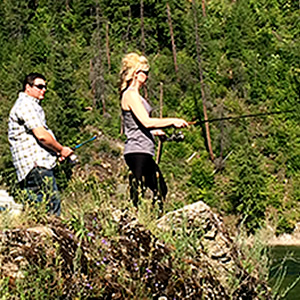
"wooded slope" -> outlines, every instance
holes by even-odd
[[[182,143],[165,144],[161,166],[170,182],[172,175],[182,183],[180,187],[187,195],[186,203],[202,200],[225,214],[236,214],[251,230],[261,225],[265,219],[277,226],[277,232],[291,231],[299,218],[300,181],[299,86],[300,61],[299,18],[299,2],[290,0],[192,1],[183,0],[157,1],[150,0],[132,1],[67,0],[63,1],[47,0],[13,0],[0,2],[0,84],[1,150],[0,167],[3,181],[13,185],[15,178],[6,135],[8,113],[16,98],[25,74],[34,71],[44,73],[48,79],[49,87],[44,104],[49,125],[62,143],[73,145],[89,136],[86,127],[91,126],[100,129],[107,135],[116,138],[120,137],[120,111],[117,85],[121,59],[124,54],[130,51],[140,51],[150,59],[151,71],[145,94],[155,109],[154,114],[159,115],[159,101],[163,93],[163,116],[175,115],[190,120],[198,120],[209,119],[260,113],[293,111],[286,113],[206,123],[210,126],[192,126],[184,131],[185,139]]]

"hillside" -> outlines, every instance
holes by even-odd
[[[147,195],[139,212],[134,211],[128,199],[128,170],[123,161],[124,136],[121,132],[121,125],[118,83],[122,56],[132,51],[145,54],[151,65],[147,85],[142,92],[154,109],[153,116],[176,116],[195,123],[182,131],[183,141],[164,142],[161,154],[160,167],[166,179],[169,190],[165,205],[165,213],[171,213],[186,206],[201,203],[208,206],[220,219],[224,218],[234,233],[236,229],[246,235],[253,234],[267,227],[274,228],[275,234],[292,233],[300,219],[300,144],[299,69],[300,55],[299,2],[290,0],[198,1],[194,0],[160,1],[142,0],[138,3],[133,1],[68,0],[64,1],[47,0],[12,0],[0,2],[0,139],[0,183],[20,204],[23,199],[17,184],[7,138],[7,123],[9,112],[16,99],[25,75],[33,71],[42,73],[47,77],[48,89],[42,105],[46,113],[47,123],[61,143],[73,147],[97,134],[99,138],[75,151],[80,161],[77,165],[59,164],[56,173],[63,202],[63,215],[57,226],[73,232],[82,243],[88,241],[86,223],[90,213],[97,212],[104,223],[99,239],[108,236],[115,242],[120,233],[111,217],[112,209],[123,212],[128,210],[150,236],[166,242],[173,239],[167,235],[156,235],[157,210],[150,207]],[[1,229],[15,231],[42,226],[55,227],[42,210],[27,208],[20,219],[1,218]],[[60,271],[60,251],[51,261],[57,268],[38,268],[42,287],[63,284],[64,280],[53,283],[53,275]],[[177,260],[175,276],[187,278],[194,270]],[[5,293],[15,286],[1,273]],[[188,246],[186,239],[182,245],[178,245],[178,258],[184,256],[183,249]],[[251,262],[241,267],[257,273]],[[82,254],[80,246],[74,253],[76,262]],[[170,137],[174,132],[170,127],[166,132]],[[30,233],[28,239],[33,240],[35,235]],[[56,247],[56,239],[50,241]],[[48,261],[40,261],[47,266]]]
[[[2,140],[0,166],[3,181],[10,186],[14,185],[15,177],[7,142],[7,116],[16,98],[25,74],[34,71],[43,72],[48,79],[48,90],[44,103],[48,124],[62,143],[72,146],[90,137],[89,126],[111,138],[120,138],[120,114],[117,83],[122,55],[131,51],[145,52],[150,62],[151,70],[145,94],[154,108],[154,115],[158,116],[162,101],[164,116],[179,116],[191,121],[200,121],[199,126],[192,126],[183,132],[185,136],[184,142],[164,146],[161,166],[171,183],[175,177],[183,184],[179,189],[187,192],[186,204],[201,200],[227,215],[235,215],[244,221],[250,232],[261,226],[267,221],[276,227],[278,233],[292,231],[299,218],[299,77],[299,7],[295,1],[222,1],[214,0],[202,3],[187,0],[163,2],[143,1],[139,3],[116,1],[111,2],[91,0],[82,2],[75,0],[63,2],[41,0],[30,2],[13,0],[0,3],[0,62],[1,136]],[[222,118],[226,120],[202,123],[204,119],[213,120]],[[250,114],[260,114],[256,117],[238,118]],[[61,182],[60,186],[63,190],[68,183]],[[188,165],[185,161],[194,156]]]

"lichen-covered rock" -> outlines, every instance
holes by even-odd
[[[266,283],[259,279],[257,270],[254,269],[250,275],[240,262],[245,258],[243,253],[237,244],[229,234],[224,225],[220,216],[212,212],[209,206],[201,201],[189,205],[187,205],[181,209],[168,213],[158,220],[157,226],[164,231],[173,231],[173,233],[180,236],[180,232],[184,231],[185,235],[189,236],[194,240],[193,247],[196,248],[192,253],[197,255],[189,256],[187,252],[186,262],[197,269],[204,264],[220,283],[231,299],[257,299],[263,295],[263,299],[271,299],[270,291]]]
[[[271,299],[266,284],[244,270],[239,260],[242,255],[227,233],[219,217],[211,212],[208,206],[203,203],[198,203],[166,215],[159,220],[157,225],[160,229],[180,236],[180,231],[187,238],[193,239],[193,243],[187,243],[186,255],[178,256],[174,245],[165,243],[138,222],[137,218],[126,211],[113,211],[111,219],[103,215],[107,212],[94,212],[86,215],[82,221],[72,220],[65,224],[60,219],[52,218],[37,227],[6,230],[0,233],[0,278],[8,278],[11,293],[17,293],[15,283],[28,285],[30,275],[34,278],[42,270],[50,270],[51,275],[42,286],[44,292],[51,294],[54,298],[73,299],[80,295],[81,299],[226,299],[256,299],[264,293],[263,299]],[[107,235],[104,220],[108,221],[115,231],[112,235]],[[234,289],[229,280],[231,277],[240,280]]]

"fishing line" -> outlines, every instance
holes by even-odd
[[[231,120],[238,119],[255,117],[271,115],[279,114],[290,113],[297,111],[295,109],[293,110],[279,111],[275,111],[271,112],[254,114],[249,114],[245,115],[228,117],[218,118],[206,120],[201,120],[188,122],[189,125],[201,125],[201,124],[214,122],[227,120]]]

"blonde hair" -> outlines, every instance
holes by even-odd
[[[147,58],[143,56],[136,53],[130,53],[126,55],[125,55],[123,59],[122,60],[122,67],[120,73],[120,85],[119,89],[120,95],[121,96],[124,91],[125,91],[130,84],[132,80],[135,73],[136,72],[140,70],[148,71],[150,67]]]

